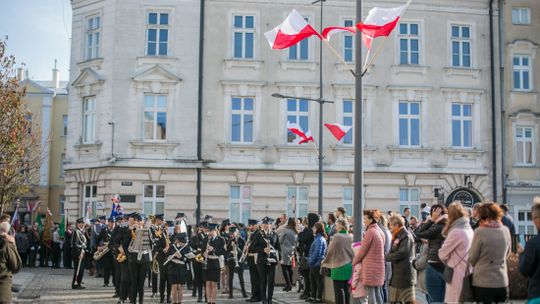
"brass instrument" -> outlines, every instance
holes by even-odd
[[[205,263],[205,257],[202,255],[204,254],[199,251],[199,252],[200,253],[196,254],[195,259],[196,262],[201,263]]]
[[[94,253],[93,258],[96,261],[100,260],[102,257],[110,251],[110,249],[108,246],[108,242],[104,242],[103,246],[101,247]]]
[[[238,261],[239,263],[243,263],[247,256],[248,254],[250,244],[251,246],[251,241],[248,236],[248,240],[245,245],[241,255]]]
[[[268,253],[267,254],[267,262],[270,266],[271,263],[277,263],[277,258],[275,258],[271,257],[271,253],[274,252],[276,255],[277,257],[277,252],[274,247],[270,244],[270,239],[269,241],[270,236],[264,231],[262,232],[264,233],[263,238],[267,244]],[[264,236],[268,236],[268,239],[264,237]]]
[[[181,254],[181,252],[187,245],[188,247],[188,243],[185,244],[185,245],[178,249],[175,246],[175,253],[171,254],[164,263],[163,265],[165,265],[169,262],[175,257],[176,253]]]
[[[233,256],[235,260],[235,268],[238,268],[239,267],[238,256],[236,239],[233,244],[234,244],[233,249]]]
[[[125,254],[121,252],[117,255],[116,259],[118,263],[120,263],[124,262],[127,258]]]

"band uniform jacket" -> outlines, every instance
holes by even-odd
[[[204,247],[205,252],[208,244],[214,249],[210,251],[209,250],[207,260],[207,264],[206,269],[217,269],[221,268],[219,260],[219,256],[224,256],[226,247],[226,242],[224,238],[220,236],[213,237],[208,237],[207,242]]]
[[[281,249],[278,236],[275,232],[271,231],[268,235],[265,231],[262,231],[254,236],[252,248],[258,254],[257,259],[257,264],[267,264],[265,265],[276,264],[279,260],[279,253]],[[264,249],[268,247],[272,248],[270,254],[265,253]]]
[[[256,261],[256,257],[258,253],[255,250],[253,246],[254,244],[254,239],[256,238],[257,234],[260,234],[260,230],[258,229],[257,229],[249,235],[249,240],[248,255],[247,260],[248,262],[248,266],[254,266],[257,264]]]
[[[190,239],[190,246],[194,251],[194,255],[201,254],[204,252],[205,245],[207,238],[207,236],[203,233],[196,233],[198,234],[192,236]]]
[[[151,229],[151,233],[154,245],[152,253],[153,257],[155,257],[160,265],[164,265],[163,264],[167,258],[167,253],[162,252],[166,247],[166,238],[167,230],[160,226],[160,227],[155,228]]]
[[[234,244],[236,244],[236,259],[240,258],[245,245],[245,241],[242,238],[238,237],[230,237],[227,241],[226,253],[225,257],[226,261],[233,261],[235,260],[234,251]]]
[[[86,235],[83,230],[77,228],[77,229],[74,230],[72,238],[72,256],[77,259],[80,255],[82,250],[83,251],[87,251],[87,243],[88,241]]]

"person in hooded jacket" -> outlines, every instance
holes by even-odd
[[[326,240],[327,236],[325,232],[325,225],[321,222],[317,222],[313,228],[315,236],[315,238],[310,248],[308,259],[308,265],[310,270],[309,275],[311,287],[311,297],[308,299],[310,303],[323,303],[322,301],[323,287],[324,289],[323,277],[321,273],[321,262],[325,259],[327,244]]]
[[[315,223],[319,221],[319,216],[314,213],[309,213],[307,217],[308,220],[307,225],[302,232],[298,233],[298,244],[297,249],[298,255],[300,259],[299,264],[300,273],[304,280],[304,292],[301,294],[300,299],[307,299],[311,297],[311,288],[309,278],[309,272],[308,259],[310,248],[312,244],[314,239],[313,230]]]

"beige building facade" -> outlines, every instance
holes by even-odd
[[[287,121],[297,122],[318,139],[318,107],[300,97],[319,98],[319,41],[311,38],[288,50],[276,51],[270,49],[263,33],[280,23],[294,7],[315,27],[319,28],[319,7],[310,5],[308,1],[206,1],[203,33],[199,32],[199,1],[95,1],[73,0],[73,30],[70,78],[65,197],[72,216],[92,216],[110,213],[110,197],[120,193],[125,211],[163,213],[170,220],[179,210],[194,218],[199,188],[202,213],[243,222],[266,215],[275,216],[283,212],[299,217],[317,210],[317,158],[312,145],[297,146],[286,128]],[[364,80],[365,162],[365,207],[399,211],[409,206],[418,215],[421,204],[460,200],[470,203],[493,198],[490,69],[489,11],[487,1],[419,1],[412,3]],[[325,129],[324,138],[324,213],[342,206],[352,213],[354,143],[350,134],[338,143]],[[353,125],[354,101],[354,80],[344,64],[327,47],[323,51],[323,98],[336,102],[325,106],[323,121]],[[354,1],[326,1],[324,12],[324,26],[351,25],[354,19]],[[330,43],[352,66],[354,57],[353,36],[334,36]],[[201,150],[197,144],[198,101],[202,103]],[[301,98],[280,101],[272,97],[273,92]],[[200,35],[204,33],[204,55],[200,59],[198,46]],[[394,1],[378,1],[377,6],[398,6]],[[366,13],[375,3],[366,1]],[[200,76],[202,80],[202,92],[198,88]]]

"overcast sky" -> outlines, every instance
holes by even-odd
[[[69,0],[0,0],[0,39],[4,40],[8,35],[7,48],[7,53],[15,55],[17,63],[25,63],[29,71],[30,78],[36,80],[51,80],[54,60],[58,60],[57,66],[60,71],[61,80],[68,80],[69,76],[70,45],[71,29],[71,5]]]

